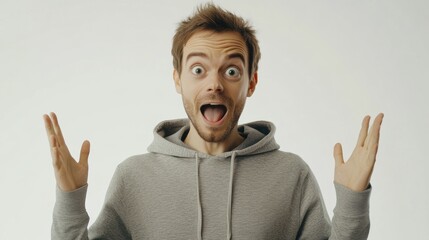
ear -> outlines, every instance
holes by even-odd
[[[175,84],[176,92],[180,94],[181,94],[181,84],[180,75],[176,69],[174,69],[173,73],[173,77]]]
[[[256,86],[258,82],[258,76],[257,72],[254,72],[254,73],[251,78],[249,82],[249,86],[248,90],[247,97],[251,97],[253,94],[255,90]]]

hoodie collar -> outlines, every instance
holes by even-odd
[[[148,152],[158,153],[177,157],[194,158],[197,152],[183,142],[183,137],[185,133],[189,131],[189,119],[176,119],[164,121],[158,124],[153,131],[154,137],[153,141],[148,148]],[[279,146],[274,139],[275,127],[271,122],[263,121],[257,121],[238,126],[238,130],[245,139],[242,143],[233,150],[217,155],[217,157],[227,158],[231,156],[233,152],[241,156],[247,156],[271,151],[279,149]],[[198,156],[201,158],[206,158],[213,157],[208,154],[198,152]]]

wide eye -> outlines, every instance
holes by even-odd
[[[241,74],[239,69],[236,67],[229,67],[226,71],[225,73],[228,78],[240,78]]]
[[[191,72],[195,75],[200,75],[204,73],[204,69],[200,66],[194,66],[193,68],[192,66]]]

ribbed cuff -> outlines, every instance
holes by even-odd
[[[70,192],[63,192],[57,185],[56,192],[56,201],[54,209],[54,214],[69,216],[77,215],[79,214],[86,213],[85,203],[87,190],[88,185],[81,186],[82,187]]]
[[[361,192],[356,192],[340,184],[334,182],[335,187],[336,191],[337,201],[334,211],[339,214],[352,217],[355,216],[360,216],[364,215],[369,214],[369,201],[372,188],[370,184],[367,189]]]

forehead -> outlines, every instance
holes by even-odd
[[[246,60],[248,55],[246,45],[243,39],[239,33],[233,32],[221,32],[221,33],[210,31],[199,31],[191,36],[184,47],[183,52],[183,59],[186,59],[188,55],[193,53],[198,52],[204,53],[208,55],[217,54],[227,54],[225,55],[238,54],[236,53],[243,55]]]

